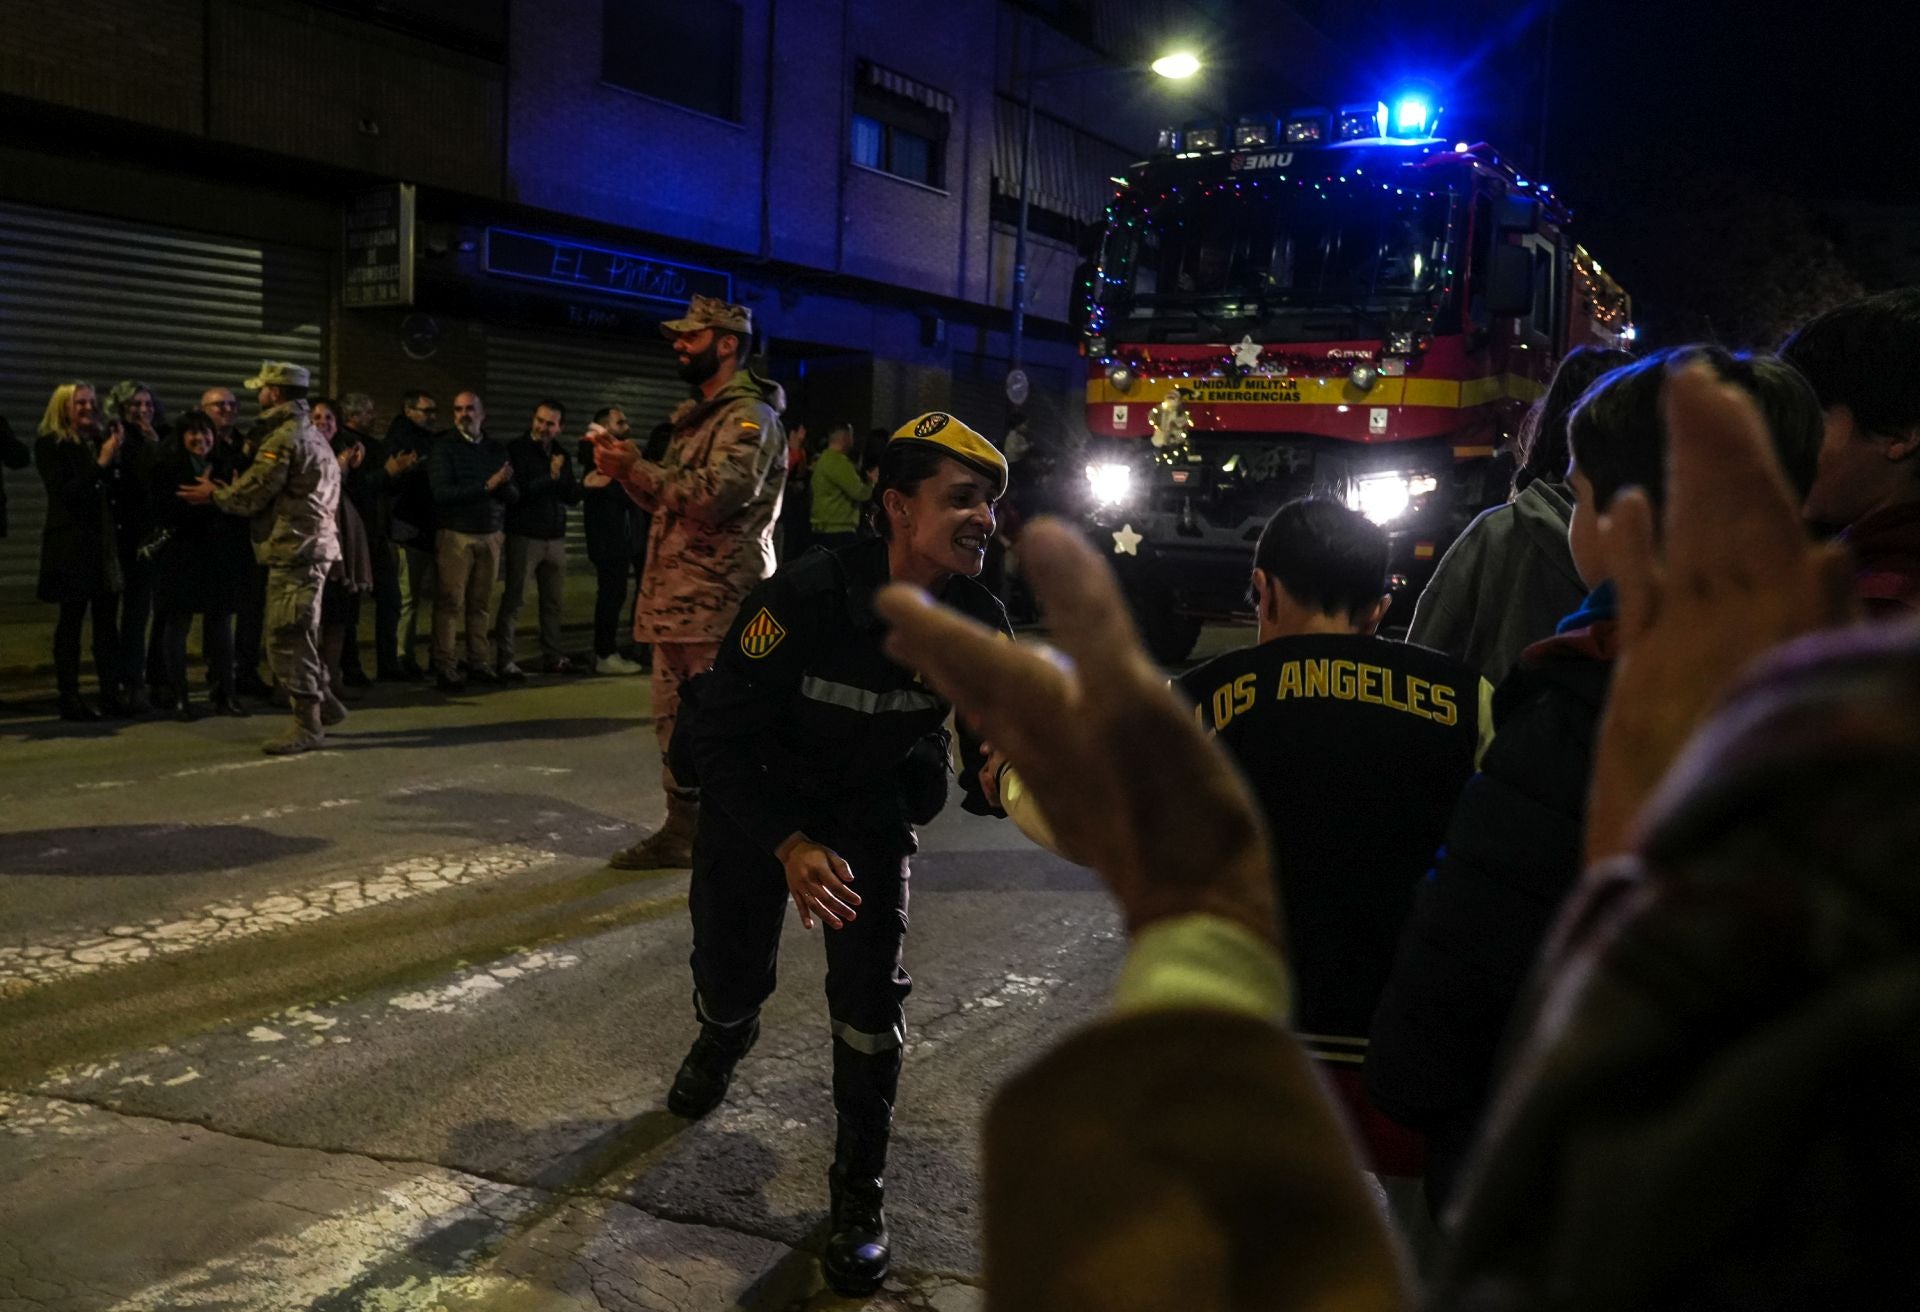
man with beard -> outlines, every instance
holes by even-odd
[[[673,433],[660,461],[645,459],[631,441],[618,441],[599,424],[589,429],[598,471],[617,481],[653,520],[634,629],[635,642],[652,644],[652,716],[660,749],[667,808],[661,828],[610,858],[615,869],[690,867],[698,812],[698,789],[678,784],[665,759],[684,681],[709,668],[745,594],[776,569],[772,533],[786,477],[786,445],[780,417],[786,401],[782,388],[745,368],[752,332],[747,308],[696,295],[684,317],[661,325],[695,394],[672,414]]]

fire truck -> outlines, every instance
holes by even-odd
[[[1441,554],[1476,512],[1504,498],[1510,465],[1496,458],[1566,351],[1580,344],[1625,345],[1634,339],[1629,296],[1568,233],[1569,212],[1552,193],[1487,144],[1449,143],[1437,133],[1437,107],[1427,95],[1163,130],[1156,155],[1120,176],[1080,305],[1088,366],[1084,523],[1119,572],[1155,656],[1168,663],[1186,657],[1206,619],[1248,618],[1251,555],[1263,523],[1282,502],[1313,490],[1338,496],[1390,531],[1395,601],[1388,623],[1403,622]]]

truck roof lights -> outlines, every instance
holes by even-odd
[[[1274,139],[1274,119],[1262,116],[1241,116],[1234,130],[1234,145],[1236,149],[1258,148],[1270,145]]]
[[[1221,149],[1225,138],[1221,125],[1215,122],[1195,122],[1188,124],[1185,133],[1185,147],[1188,152],[1217,151]]]
[[[1336,140],[1346,141],[1385,137],[1388,121],[1388,111],[1385,102],[1373,102],[1346,105],[1340,108],[1336,130]]]
[[[1305,109],[1288,116],[1283,125],[1283,138],[1286,145],[1310,145],[1324,143],[1328,138],[1331,114],[1325,109]]]

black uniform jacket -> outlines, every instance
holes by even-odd
[[[871,607],[874,592],[888,580],[887,543],[873,539],[837,551],[815,550],[793,562],[747,594],[710,673],[701,679],[696,708],[686,725],[701,787],[703,826],[716,822],[744,850],[769,854],[797,830],[822,843],[899,841],[903,854],[915,850],[909,799],[931,758],[923,740],[940,734],[941,785],[944,789],[944,733],[949,704],[881,650],[886,628]],[[962,613],[1010,635],[1006,615],[996,596],[970,578],[953,577],[939,600]],[[999,814],[982,796],[976,776],[983,759],[977,740],[962,731],[964,806],[977,814]]]
[[[1269,822],[1291,967],[1297,988],[1295,1022],[1302,1035],[1341,1040],[1318,1054],[1356,1065],[1416,889],[1431,865],[1458,795],[1474,772],[1490,691],[1477,671],[1449,656],[1418,646],[1360,635],[1311,634],[1281,637],[1221,656],[1181,676],[1176,686],[1244,770]]]

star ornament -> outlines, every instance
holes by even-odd
[[[1129,523],[1112,534],[1115,554],[1138,556],[1138,548],[1145,536],[1134,531]]]
[[[1263,350],[1262,345],[1253,341],[1249,335],[1244,335],[1241,342],[1231,348],[1235,364],[1242,368],[1251,368],[1256,365]]]

